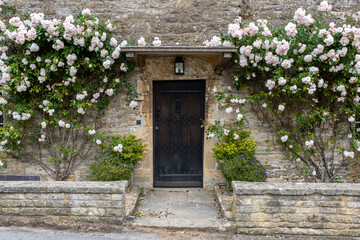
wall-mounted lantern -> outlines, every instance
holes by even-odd
[[[176,57],[174,64],[174,71],[175,75],[184,75],[184,69],[185,71],[184,63],[183,59],[180,57]]]

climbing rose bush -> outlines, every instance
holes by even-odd
[[[67,15],[64,20],[56,19],[49,20],[41,13],[32,13],[28,15],[20,15],[16,10],[5,3],[1,2],[0,41],[0,64],[1,74],[0,80],[2,95],[0,102],[5,120],[5,125],[0,130],[0,144],[3,150],[2,158],[18,157],[38,164],[55,180],[66,180],[70,174],[80,162],[87,158],[99,142],[103,134],[99,132],[100,117],[114,95],[118,94],[121,87],[126,87],[129,100],[128,104],[136,95],[133,86],[126,82],[124,78],[126,72],[131,70],[131,66],[122,55],[120,46],[112,33],[116,27],[109,21],[103,22],[92,15],[90,9],[84,9],[77,16]],[[137,102],[131,101],[131,107],[135,107]]]
[[[327,1],[323,1],[318,7],[317,15],[308,14],[301,8],[296,11],[292,19],[281,28],[272,28],[268,21],[259,19],[255,22],[242,21],[242,17],[237,17],[234,23],[229,24],[227,34],[221,35],[221,42],[218,37],[213,37],[211,41],[204,42],[207,46],[232,45],[239,49],[233,63],[240,69],[233,79],[233,84],[238,88],[249,88],[250,96],[240,104],[237,97],[224,92],[219,92],[217,96],[227,113],[232,116],[235,122],[241,120],[244,113],[244,105],[251,109],[277,133],[279,143],[283,145],[286,150],[286,156],[294,165],[308,180],[323,182],[334,181],[338,176],[346,174],[347,170],[359,162],[359,156],[360,146],[358,142],[360,129],[355,122],[360,109],[359,83],[360,65],[360,29],[358,25],[360,13],[353,14],[353,18],[341,24],[327,21],[331,17],[330,12],[332,7]],[[209,136],[221,136],[227,133],[232,124],[216,124],[208,132]]]

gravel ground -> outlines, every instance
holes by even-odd
[[[323,237],[279,236],[258,236],[236,235],[231,235],[211,233],[188,231],[145,228],[136,228],[130,229],[125,227],[113,229],[114,232],[94,231],[89,229],[81,231],[75,231],[72,229],[41,228],[33,227],[20,227],[13,226],[9,227],[0,227],[0,240],[81,240],[115,240],[113,239],[122,240],[176,240],[180,239],[187,240],[227,240],[225,239],[242,240],[307,240],[305,239],[314,240],[318,239],[321,240],[339,239],[344,240],[349,239],[358,239],[356,238],[339,238]]]

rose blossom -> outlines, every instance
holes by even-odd
[[[65,122],[61,120],[59,120],[58,124],[60,127],[64,127],[65,126]]]
[[[123,148],[123,145],[121,144],[118,145],[113,148],[114,151],[118,152],[122,152]]]
[[[161,47],[161,43],[162,43],[160,39],[158,38],[160,37],[154,37],[154,41],[152,42],[153,46],[159,47],[160,45]]]
[[[82,13],[84,16],[88,16],[91,15],[91,10],[86,8],[87,9],[84,9],[83,8]]]
[[[146,42],[144,38],[142,37],[137,41],[138,45],[138,46],[143,47],[147,46],[146,45]]]
[[[327,1],[322,1],[319,6],[318,9],[320,11],[331,11],[332,7],[332,5],[329,5]]]
[[[118,43],[116,39],[115,38],[111,38],[110,41],[110,46],[114,46],[113,47],[117,46]]]
[[[308,140],[310,141],[305,141],[305,146],[309,149],[313,146],[314,142],[313,140]]]
[[[36,52],[39,51],[39,46],[35,43],[34,43],[30,46],[29,50],[32,52]]]
[[[206,137],[211,138],[215,137],[215,133],[211,132],[207,134],[209,135]]]
[[[289,136],[285,135],[281,137],[281,141],[285,143],[288,139],[288,137]]]
[[[136,107],[138,103],[135,101],[131,101],[129,105],[131,108],[135,108]]]
[[[107,96],[112,96],[114,92],[113,89],[108,89],[105,91],[105,94],[109,95]]]
[[[285,26],[286,35],[287,34],[289,36],[295,37],[297,33],[296,25],[294,23],[290,22]]]
[[[229,107],[225,109],[226,113],[229,114],[233,111],[233,108],[231,107]]]
[[[344,151],[344,155],[345,157],[354,158],[354,152],[350,151],[352,152],[348,151]]]
[[[348,119],[348,121],[352,123],[353,122],[355,121],[355,118],[352,116],[351,115]]]
[[[279,85],[285,85],[287,81],[285,78],[281,77],[280,77],[278,81]]]
[[[107,60],[103,62],[103,65],[105,69],[109,69],[111,64],[111,61],[109,60]]]
[[[96,132],[94,129],[93,130],[89,130],[88,133],[90,135],[94,135]]]

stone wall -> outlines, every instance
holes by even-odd
[[[127,181],[120,181],[116,182],[0,182],[0,218],[9,220],[19,218],[30,218],[33,220],[67,220],[91,222],[113,223],[117,224],[121,223],[125,216],[125,189],[127,185]]]
[[[111,19],[117,26],[116,32],[119,38],[123,38],[134,41],[142,36],[151,41],[155,36],[160,37],[164,45],[175,45],[176,41],[183,45],[202,45],[203,41],[218,33],[227,31],[228,24],[234,20],[236,16],[240,13],[252,20],[259,19],[269,19],[276,25],[280,25],[286,20],[292,17],[297,8],[301,7],[311,12],[316,11],[316,5],[320,3],[320,0],[306,0],[302,1],[296,0],[153,0],[149,1],[143,0],[130,1],[122,0],[95,0],[91,1],[83,0],[78,1],[72,0],[11,0],[10,3],[22,11],[27,12],[43,12],[52,17],[62,17],[68,14],[76,14],[78,9],[89,8],[96,16],[105,20]],[[360,10],[360,3],[356,0],[328,0],[333,6],[332,18],[335,20],[343,20],[353,12]]]
[[[141,0],[134,1],[114,0],[75,1],[71,0],[13,0],[8,2],[24,12],[42,12],[51,17],[63,17],[64,15],[77,13],[79,8],[90,8],[94,15],[105,20],[111,19],[117,27],[116,34],[119,40],[123,38],[135,41],[142,35],[149,40],[156,36],[160,37],[164,45],[174,46],[177,41],[182,45],[201,45],[204,40],[209,39],[212,35],[227,31],[227,25],[240,13],[247,15],[253,20],[259,18],[272,19],[275,25],[279,25],[291,17],[296,8],[302,7],[311,12],[315,11],[320,0],[308,0],[304,1],[292,0],[176,0],[153,0],[149,1]],[[215,86],[220,90],[226,88],[232,75],[233,69],[229,68],[219,73],[214,70],[214,66],[208,60],[193,56],[186,59],[195,67],[187,72],[182,78],[172,74],[172,57],[166,57],[160,58],[146,57],[144,66],[139,66],[127,76],[127,80],[136,86],[139,93],[140,110],[135,111],[126,106],[125,94],[115,96],[110,106],[106,111],[102,123],[103,129],[113,134],[133,134],[144,139],[147,145],[145,161],[139,163],[135,172],[135,182],[152,188],[153,165],[152,152],[152,81],[161,80],[181,80],[206,79],[206,121],[211,123],[216,119],[227,119],[226,115],[219,107],[211,90]],[[269,174],[269,181],[302,181],[302,177],[288,160],[284,157],[282,148],[276,141],[275,133],[265,127],[262,120],[256,117],[253,113],[249,112],[247,116],[249,120],[247,127],[252,133],[258,147],[256,154],[257,158],[267,167]],[[42,180],[51,180],[42,169],[27,160],[10,160],[8,169],[0,169],[0,175],[31,175],[40,176]],[[212,147],[215,140],[206,140],[204,148],[204,185],[209,186],[221,181],[221,175],[217,169],[217,163],[212,157]],[[355,0],[341,0],[337,1],[329,1],[333,6],[332,19],[337,20],[343,19],[352,12],[360,10],[359,1]],[[94,159],[89,159],[81,164],[70,177],[69,180],[88,180],[90,170],[90,166]],[[241,90],[240,95],[247,96],[246,90]],[[141,125],[137,126],[135,120],[141,120]]]
[[[339,239],[350,236],[360,237],[360,184],[334,183],[329,183],[325,184],[319,183],[261,183],[233,182],[234,194],[234,214],[238,232],[250,234],[264,234],[268,235],[279,234],[339,236]]]
[[[53,17],[62,17],[65,15],[78,13],[78,9],[89,8],[98,17],[105,20],[111,19],[116,24],[117,28],[116,33],[119,38],[124,38],[135,41],[141,36],[151,41],[155,37],[159,37],[163,41],[163,45],[175,45],[176,41],[183,45],[189,45],[200,44],[211,36],[227,30],[227,26],[236,16],[239,10],[239,1],[235,0],[178,0],[174,1],[164,0],[138,0],[134,1],[120,0],[82,0],[78,1],[72,0],[14,0],[9,2],[22,11],[27,12],[31,11],[42,12]]]

